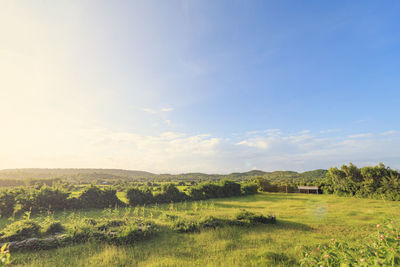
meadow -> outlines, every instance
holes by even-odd
[[[152,221],[161,227],[155,236],[131,245],[116,245],[101,243],[95,241],[49,250],[12,253],[13,263],[18,266],[298,266],[302,257],[301,246],[314,246],[332,239],[358,244],[368,241],[370,234],[375,231],[376,225],[386,220],[400,218],[400,206],[398,202],[390,201],[342,197],[331,195],[284,194],[279,193],[260,193],[255,195],[168,204],[133,207],[57,212],[53,214],[34,215],[32,219],[39,222],[49,217],[63,222],[69,228],[78,222],[90,218],[95,219],[110,218],[141,218]],[[266,215],[271,214],[276,216],[277,224],[254,225],[249,227],[227,226],[190,233],[179,233],[168,228],[171,216],[195,220],[205,216],[213,216],[219,218],[230,218],[242,209]],[[6,219],[0,219],[0,226],[3,227],[10,222]]]

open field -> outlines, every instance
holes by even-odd
[[[140,242],[132,246],[118,246],[90,243],[61,248],[48,251],[16,253],[12,255],[16,264],[35,266],[130,266],[134,265],[147,266],[255,266],[265,265],[284,266],[297,265],[300,257],[299,246],[317,244],[333,238],[350,242],[362,242],[374,231],[375,225],[387,219],[400,217],[400,206],[398,202],[339,197],[328,195],[280,194],[263,193],[252,196],[165,205],[147,207],[134,210],[125,208],[117,210],[93,210],[77,212],[61,212],[53,216],[67,225],[72,224],[82,218],[116,217],[125,216],[142,216],[153,219],[159,225],[166,225],[165,213],[172,214],[182,217],[195,217],[205,215],[229,218],[241,209],[267,214],[277,215],[278,224],[274,225],[263,225],[251,227],[226,227],[203,231],[199,233],[178,233],[162,228],[158,235],[149,240]],[[1,226],[8,222],[2,219]],[[39,216],[35,220],[44,219]]]

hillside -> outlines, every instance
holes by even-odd
[[[29,168],[25,169],[10,169],[0,170],[0,180],[16,180],[49,179],[59,179],[77,182],[90,182],[96,180],[111,180],[140,181],[152,181],[195,180],[219,180],[223,179],[242,180],[246,180],[253,177],[262,176],[272,181],[281,182],[298,182],[318,180],[324,178],[327,171],[321,169],[300,173],[292,171],[282,171],[266,172],[259,170],[255,170],[239,173],[240,172],[223,175],[215,174],[195,173],[171,174],[156,174],[144,171],[116,169],[62,169]]]

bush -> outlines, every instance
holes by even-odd
[[[122,245],[133,244],[141,240],[147,239],[148,238],[156,233],[156,226],[151,223],[144,223],[146,224],[138,225],[130,225],[117,234],[115,237],[111,238],[111,242],[117,244]]]
[[[132,188],[127,191],[127,197],[131,206],[141,205],[153,203],[154,202],[154,198],[152,193],[150,189],[148,188]]]
[[[226,225],[226,221],[216,218],[212,216],[211,216],[203,218],[199,222],[199,227],[202,228],[215,228],[220,227]]]
[[[189,199],[187,195],[183,192],[180,192],[178,188],[173,183],[169,183],[167,184],[163,184],[161,189],[161,193],[158,193],[154,195],[154,199],[156,203],[164,203],[177,202],[181,202]]]
[[[377,233],[373,237],[372,242],[364,243],[360,245],[349,244],[345,242],[338,242],[333,239],[323,244],[319,244],[316,248],[302,246],[302,254],[303,258],[300,260],[301,266],[400,266],[400,257],[399,253],[400,247],[400,230],[398,225],[396,225],[394,221],[390,221],[382,225],[377,225]]]
[[[31,220],[22,220],[13,223],[6,226],[1,233],[0,243],[1,242],[19,241],[28,238],[36,237],[39,236],[41,227],[35,222]]]
[[[16,198],[17,202],[20,206],[19,213],[26,211],[30,211],[33,213],[37,213],[42,211],[51,210],[55,211],[58,210],[62,210],[68,208],[68,198],[69,194],[59,189],[55,189],[47,186],[44,186],[39,189],[31,189],[30,191],[20,190],[17,192],[17,196]]]
[[[260,214],[258,214],[244,210],[242,210],[235,216],[236,220],[244,222],[251,224],[265,224],[276,223],[276,217],[274,216],[268,215],[270,216],[266,217]]]
[[[174,222],[172,226],[172,229],[178,232],[183,233],[195,232],[199,231],[199,224],[193,221],[191,221],[179,219]]]
[[[247,183],[242,185],[241,190],[243,195],[247,195],[256,194],[258,190],[258,186],[254,183]]]
[[[33,196],[34,207],[38,210],[62,210],[66,208],[67,206],[67,199],[69,195],[69,193],[64,192],[58,189],[56,189],[49,187],[42,187],[38,192],[37,190]]]
[[[223,180],[220,185],[219,193],[218,196],[221,197],[226,197],[237,196],[241,195],[241,185],[235,182],[228,180]]]
[[[234,196],[238,196],[242,194],[241,185],[233,181],[228,180],[224,180],[219,183],[212,183],[208,182],[199,184],[190,188],[189,191],[189,195],[192,200],[201,200],[213,198],[230,197]]]
[[[61,222],[57,221],[58,222],[53,222],[51,223],[46,227],[45,234],[54,234],[61,233],[65,231],[65,229],[62,225]]]
[[[111,228],[119,227],[125,225],[126,225],[125,221],[119,220],[109,220],[98,226],[97,229],[100,231],[107,231]]]
[[[81,194],[78,199],[79,199],[81,203],[81,207],[86,208],[107,208],[117,206],[124,206],[124,203],[117,198],[116,194],[116,190],[110,189],[108,188],[104,190],[92,185],[83,190]]]
[[[0,213],[1,217],[8,217],[10,216],[14,213],[14,209],[16,204],[15,193],[9,190],[2,190],[0,194]]]

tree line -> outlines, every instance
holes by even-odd
[[[72,210],[78,209],[99,208],[122,207],[127,205],[117,197],[117,190],[110,186],[102,188],[92,185],[84,188],[77,197],[72,197],[71,193],[62,188],[43,186],[40,188],[24,188],[8,189],[0,191],[0,216],[7,217],[23,214],[24,212],[37,213],[49,211]],[[217,183],[205,183],[190,187],[188,194],[179,190],[175,184],[171,183],[162,184],[161,191],[154,192],[148,187],[134,187],[126,189],[127,197],[131,206],[158,203],[167,203],[223,197],[228,197],[252,194],[257,193],[257,187],[254,183],[241,184],[233,181],[225,180]]]
[[[352,196],[368,198],[373,198],[391,200],[400,200],[400,174],[399,172],[388,167],[381,163],[376,166],[370,166],[359,168],[351,163],[348,165],[343,165],[340,169],[336,167],[329,169],[325,179],[321,185],[324,193],[331,193],[346,196]]]

